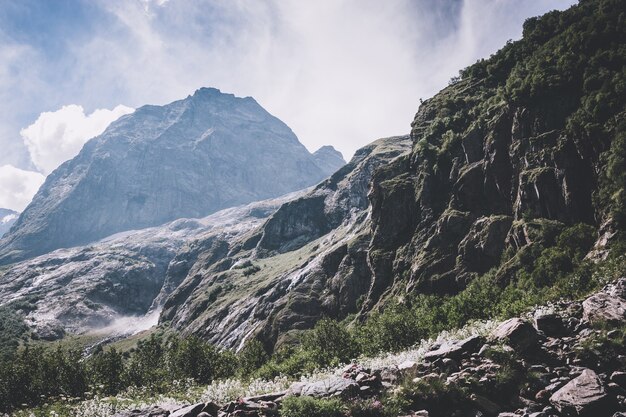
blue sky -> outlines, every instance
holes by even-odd
[[[357,148],[379,137],[407,133],[420,99],[434,95],[461,68],[496,51],[506,40],[519,38],[523,21],[528,17],[571,6],[574,0],[320,0],[313,2],[287,0],[0,0],[0,149],[0,205],[21,210],[47,174],[64,160],[73,157],[90,135],[96,134],[112,119],[144,104],[163,104],[184,97],[203,86],[210,86],[242,96],[252,96],[272,113],[287,123],[311,151],[330,143],[349,157]]]

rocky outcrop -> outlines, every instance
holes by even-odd
[[[12,226],[16,221],[18,219],[19,213],[12,210],[0,208],[0,238],[9,231]]]
[[[101,135],[89,141],[75,158],[63,164],[51,174],[10,232],[0,242],[0,265],[46,253],[55,249],[83,245],[118,232],[155,226],[180,218],[197,218],[206,216],[221,209],[275,197],[313,185],[332,174],[345,163],[340,154],[327,146],[315,154],[310,154],[286,125],[266,111],[252,98],[239,98],[212,88],[202,88],[187,98],[164,106],[144,106],[115,122]]]
[[[513,318],[504,322],[494,331],[493,335],[495,339],[512,347],[520,351],[526,351],[536,346],[538,339],[537,331],[528,321],[517,318]]]
[[[584,316],[586,320],[596,323],[611,322],[618,323],[622,323],[626,322],[626,301],[620,297],[611,294],[603,293],[599,293],[587,298],[583,303]]]
[[[374,288],[364,306],[383,305],[387,296],[406,292],[457,293],[478,275],[496,267],[500,281],[507,283],[514,274],[506,262],[521,250],[554,245],[549,239],[532,239],[534,224],[543,223],[562,228],[581,223],[592,225],[598,231],[596,252],[603,252],[623,235],[623,226],[618,225],[619,217],[609,201],[598,198],[606,184],[607,160],[619,145],[622,128],[617,125],[626,111],[624,99],[615,97],[615,106],[593,113],[587,113],[581,103],[581,97],[592,97],[599,91],[585,83],[582,75],[568,79],[566,89],[544,84],[531,92],[529,85],[549,72],[565,78],[562,68],[549,64],[550,69],[542,67],[530,75],[527,62],[542,62],[543,53],[550,54],[555,44],[567,44],[570,38],[562,33],[571,28],[572,33],[584,32],[587,19],[597,19],[600,27],[618,27],[617,17],[624,9],[618,1],[607,1],[600,7],[591,2],[563,12],[559,25],[549,16],[525,27],[525,38],[509,45],[490,58],[464,70],[462,78],[422,103],[413,120],[411,134],[414,144],[411,154],[397,160],[374,175],[370,197],[373,235],[368,258],[374,272]],[[614,53],[619,47],[615,40],[598,46],[580,45],[574,46],[579,57]],[[596,140],[571,126],[581,118],[606,127]],[[578,74],[591,73],[591,61],[581,58],[575,66]],[[614,67],[607,70],[614,79],[621,77]],[[532,31],[540,26],[541,35]]]

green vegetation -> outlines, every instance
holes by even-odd
[[[618,368],[622,365],[618,359],[626,343],[626,326],[621,326],[616,328],[606,325],[599,328],[599,333],[594,333],[589,337],[583,340],[576,348],[576,356],[581,362],[583,366],[606,368],[612,367]]]
[[[165,338],[154,335],[148,339],[140,340],[132,351],[123,353],[114,348],[105,349],[99,348],[90,356],[85,358],[82,351],[74,348],[49,348],[39,344],[35,346],[26,345],[15,352],[7,359],[0,361],[0,412],[8,412],[23,405],[34,406],[59,400],[88,398],[94,395],[115,395],[130,387],[140,387],[151,394],[175,392],[180,386],[179,381],[191,380],[198,384],[205,384],[217,379],[247,373],[237,365],[257,366],[258,362],[251,361],[250,349],[244,351],[240,357],[228,351],[220,351],[212,345],[195,337],[179,338],[175,337]]]
[[[283,402],[280,415],[283,417],[341,417],[345,415],[342,413],[343,403],[338,399],[316,399],[304,396],[305,397],[292,397],[286,398]]]
[[[610,257],[596,264],[584,259],[597,237],[599,226],[540,218],[529,207],[512,225],[522,229],[529,243],[521,247],[511,245],[504,252],[498,266],[484,274],[475,276],[463,291],[453,295],[410,294],[400,299],[389,298],[384,306],[361,322],[350,325],[324,318],[311,330],[300,333],[296,344],[283,346],[271,354],[260,341],[250,341],[239,354],[224,352],[196,338],[175,338],[153,337],[142,341],[128,354],[112,348],[101,349],[86,359],[79,350],[20,346],[28,330],[21,319],[29,304],[0,307],[0,411],[8,411],[23,404],[34,405],[62,396],[83,398],[92,394],[114,395],[129,387],[143,387],[152,393],[175,391],[175,381],[190,379],[200,384],[232,376],[273,378],[279,375],[300,376],[318,369],[351,361],[359,356],[401,351],[446,329],[460,328],[473,320],[502,319],[516,316],[535,305],[563,298],[578,299],[621,276],[626,268],[626,120],[626,13],[624,0],[581,0],[579,5],[563,13],[557,11],[525,22],[523,40],[509,43],[496,54],[461,71],[448,88],[422,105],[430,107],[428,121],[414,124],[411,168],[434,182],[440,173],[448,179],[456,152],[471,138],[486,137],[490,142],[502,115],[515,109],[536,113],[537,137],[521,139],[517,145],[535,148],[531,156],[541,161],[554,161],[567,146],[592,161],[592,168],[598,172],[598,183],[593,185],[593,222],[606,221],[613,234]],[[482,387],[469,381],[469,388],[445,384],[440,380],[406,380],[399,391],[377,403],[291,398],[283,402],[282,416],[371,416],[396,415],[411,408],[453,408],[466,399],[469,391],[480,394]],[[232,288],[261,289],[274,284],[284,264],[294,264],[318,249],[317,244],[267,259],[262,269],[248,260],[226,272],[210,286],[193,311],[199,315],[213,315],[215,308],[231,303],[240,295]],[[626,329],[592,335],[578,347],[578,359],[584,363],[597,363],[612,357],[626,342]],[[504,396],[533,381],[508,353],[497,349],[486,353],[501,366],[493,389]],[[432,212],[444,213],[450,200],[445,190],[433,194]],[[550,172],[540,162],[523,173],[530,182]],[[401,190],[414,184],[400,175],[389,178],[389,190]],[[368,254],[373,261],[391,256],[388,251],[375,248]],[[401,274],[394,279],[404,281],[409,277]]]

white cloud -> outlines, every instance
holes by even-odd
[[[112,110],[104,109],[99,109],[90,114],[86,115],[82,106],[71,104],[53,112],[43,112],[35,122],[26,128],[22,129],[20,133],[35,165],[40,171],[47,175],[59,166],[63,162],[76,156],[86,141],[102,133],[111,122],[126,114],[132,113],[134,109],[125,106],[119,105]]]
[[[31,171],[23,170],[10,165],[0,166],[0,207],[9,209],[20,212],[28,205],[39,188],[45,180],[45,176],[40,173]]]
[[[102,94],[110,94],[111,86],[133,97],[126,101],[136,105],[148,102],[162,104],[185,96],[200,86],[211,86],[243,96],[252,95],[269,111],[287,123],[309,149],[314,150],[325,144],[332,144],[348,157],[359,147],[379,137],[407,133],[421,98],[427,98],[442,88],[462,68],[495,51],[509,39],[519,38],[524,18],[571,5],[576,0],[399,0],[384,2],[376,0],[324,0],[305,2],[300,0],[230,1],[198,1],[172,0],[146,14],[137,2],[105,1],[104,6],[124,28],[125,43],[108,35],[96,36],[78,49],[78,79],[93,79]]]
[[[16,127],[12,110],[57,108],[63,103],[81,103],[86,109],[109,108],[121,102],[136,107],[145,104],[164,104],[184,97],[202,86],[211,86],[242,96],[253,96],[268,110],[289,125],[308,148],[314,150],[324,144],[333,144],[348,158],[357,148],[379,137],[408,132],[420,98],[427,98],[441,89],[458,70],[495,51],[509,39],[519,38],[525,18],[572,5],[576,0],[325,0],[305,2],[300,0],[139,0],[98,0],[104,24],[90,26],[90,32],[67,42],[56,63],[28,47],[12,48],[3,55],[0,41],[0,57],[14,57],[7,64],[0,62],[0,144],[19,143],[18,129],[33,119],[32,115]],[[0,154],[0,163],[19,163],[19,148],[12,158]],[[1,131],[7,125],[16,133]]]

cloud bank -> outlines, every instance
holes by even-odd
[[[25,0],[0,6],[0,66],[0,145],[6,151],[0,155],[0,165],[9,164],[22,169],[38,169],[45,173],[78,151],[88,133],[71,131],[101,108],[111,109],[123,102],[135,108],[145,104],[163,104],[185,97],[201,86],[210,86],[242,96],[252,96],[269,111],[288,124],[311,151],[330,143],[349,158],[356,149],[379,137],[407,133],[421,98],[428,98],[441,89],[458,70],[498,50],[507,40],[520,38],[523,20],[552,10],[568,8],[575,0],[321,0],[312,3],[298,0],[74,0],[59,3],[40,0]],[[62,108],[52,116],[42,111]],[[68,102],[81,104],[63,108]]]
[[[0,207],[9,209],[20,212],[29,204],[32,198],[44,181],[46,177],[40,173],[31,171],[23,170],[10,165],[0,166]]]
[[[20,132],[34,164],[43,174],[47,175],[59,166],[63,162],[76,156],[84,144],[90,139],[104,132],[108,125],[123,115],[131,113],[135,110],[127,106],[119,105],[112,110],[104,109],[99,109],[90,114],[86,115],[82,106],[71,104],[53,112],[43,112],[35,122]]]

